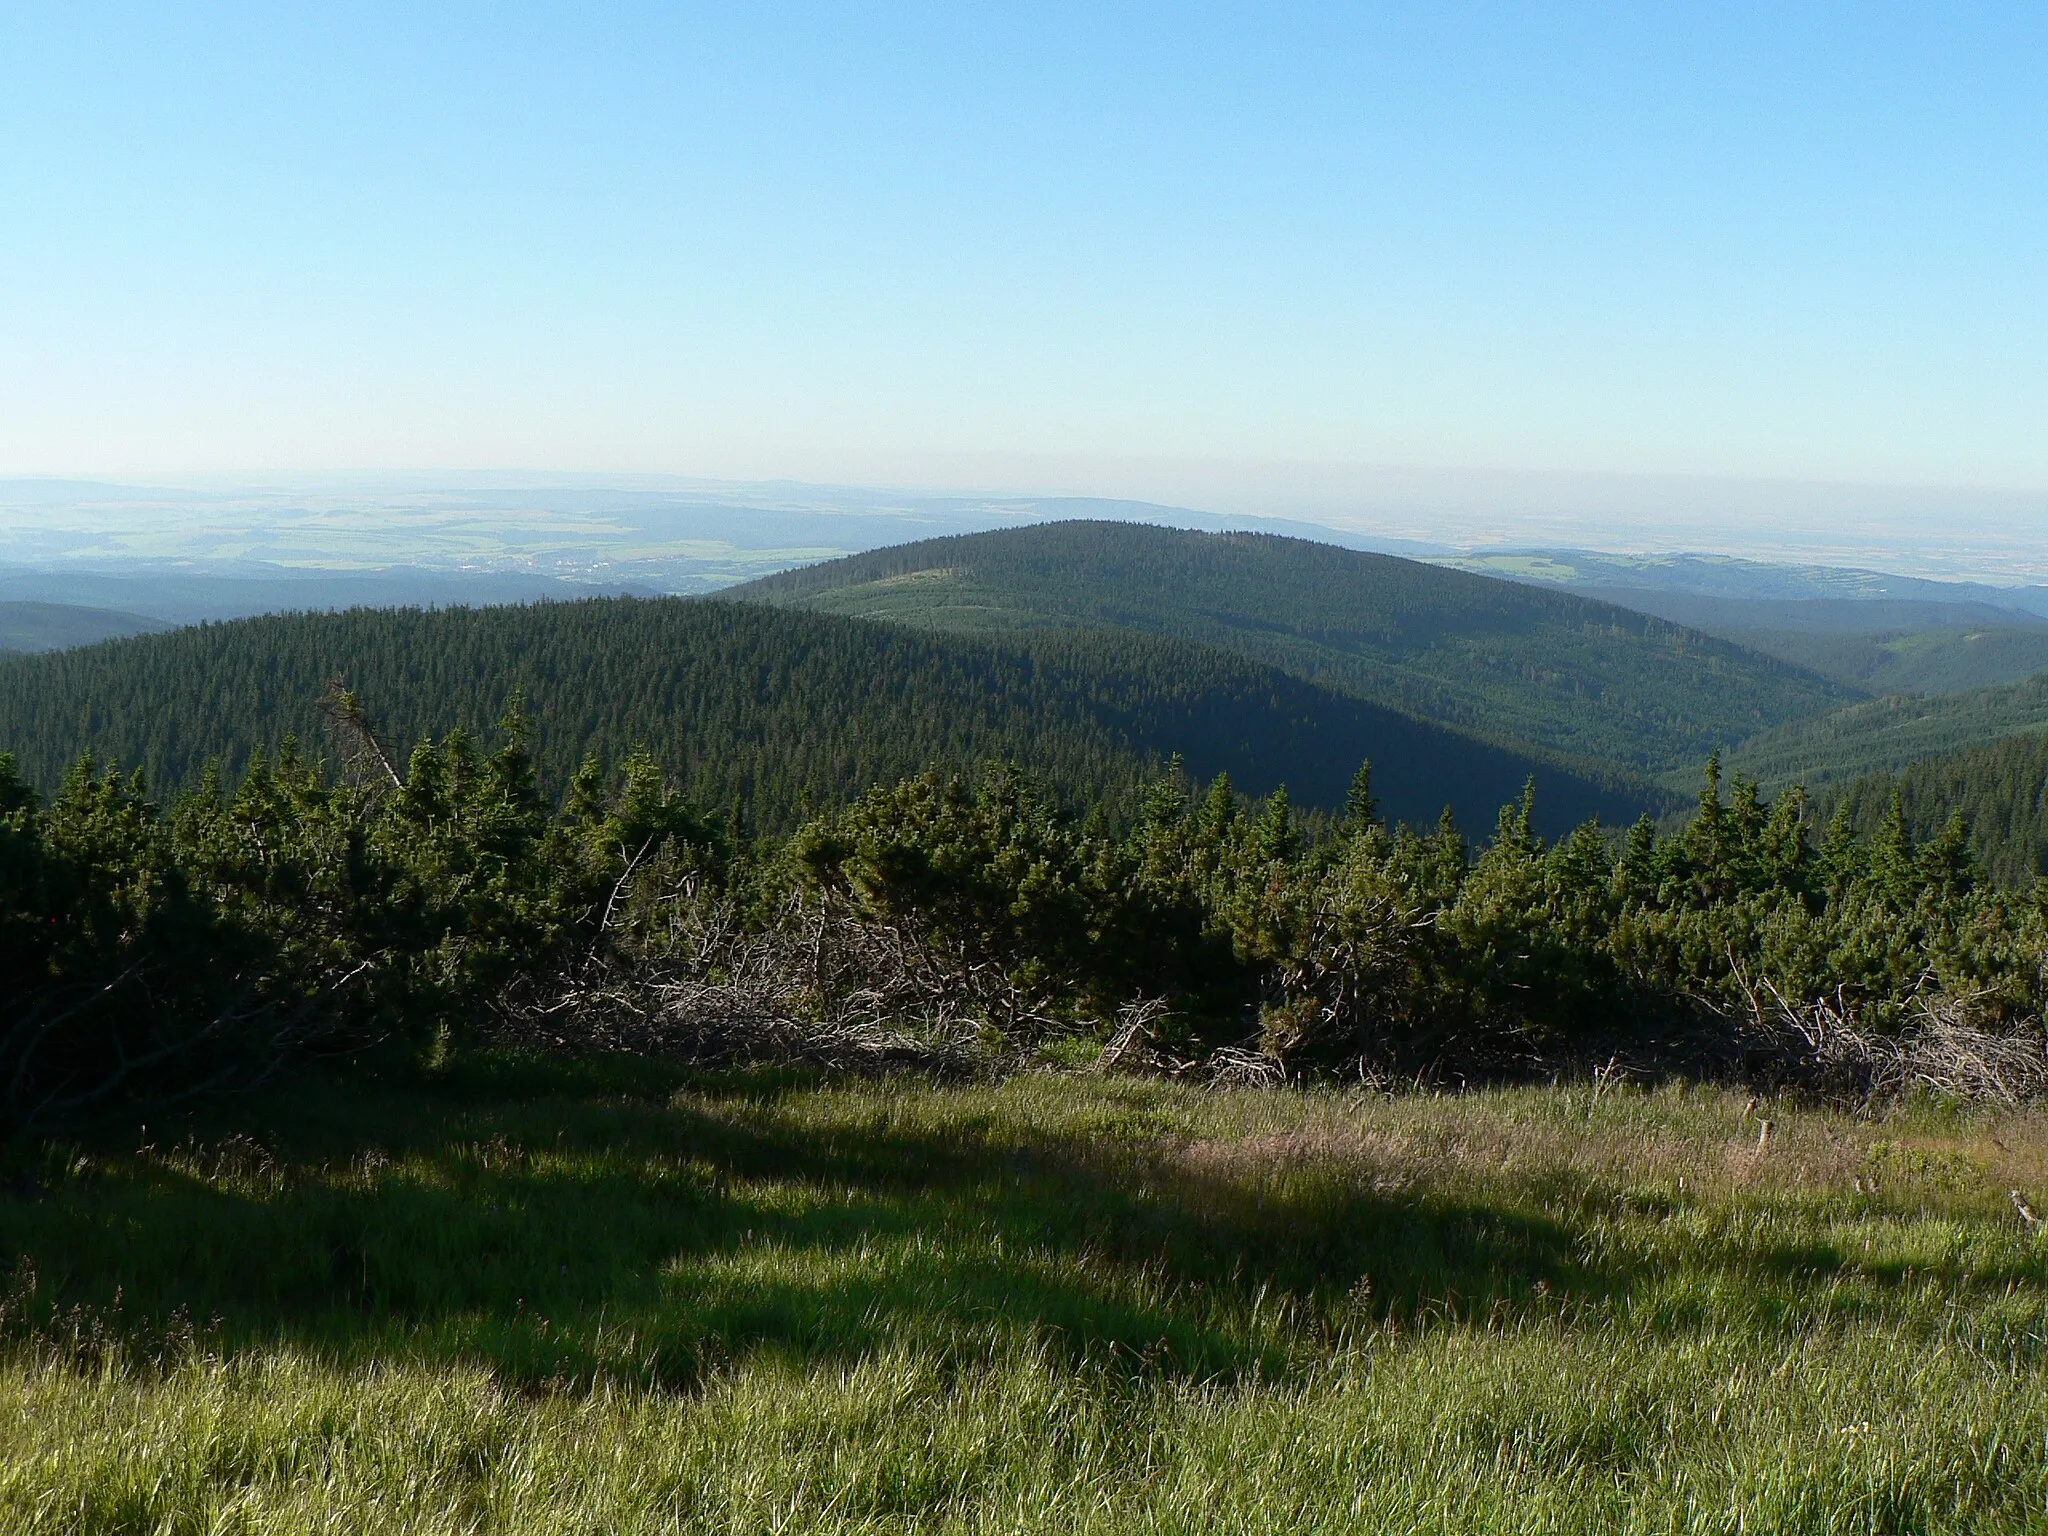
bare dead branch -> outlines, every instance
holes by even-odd
[[[371,721],[370,716],[341,673],[333,674],[318,704],[342,762],[344,775],[348,781],[368,787],[400,789],[403,782]]]

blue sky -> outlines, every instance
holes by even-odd
[[[2048,8],[2032,5],[1242,6],[109,6],[71,3],[0,11],[0,473],[124,474],[370,467],[485,466],[948,481],[1009,466],[1174,465],[1351,464],[1738,476],[2044,489],[2048,478]]]

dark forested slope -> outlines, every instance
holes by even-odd
[[[1926,629],[1825,633],[1797,630],[1723,631],[1723,637],[1873,695],[1956,693],[2019,682],[2048,668],[2048,625],[2008,626],[1975,628],[1942,627]]]
[[[1988,746],[2004,738],[2048,725],[2048,672],[2025,681],[1936,697],[1886,697],[1852,705],[1760,735],[1744,744],[1730,757],[1731,765],[1771,786],[1803,782],[1810,788],[1875,772],[1893,772],[1924,758]]]
[[[1746,599],[1649,588],[1579,589],[1582,594],[1672,621],[1819,674],[1867,695],[1956,692],[2019,681],[2048,667],[2048,617],[1982,601],[1939,602],[1914,599],[1796,598]]]
[[[1960,814],[1971,833],[1974,849],[1987,870],[2004,885],[2023,888],[2048,871],[2048,732],[2029,732],[1984,745],[1917,761],[1896,773],[1870,773],[1838,786],[1822,800],[1824,811],[1846,808],[1852,828],[1867,835],[1880,827],[1896,794],[1906,827],[1921,839],[1936,835],[1952,815]]]
[[[170,626],[138,614],[65,603],[0,600],[0,650],[36,652],[93,643],[104,639],[156,632]]]
[[[1200,778],[1222,771],[1255,794],[1284,781],[1300,803],[1338,805],[1360,759],[1374,760],[1376,788],[1389,815],[1421,822],[1450,802],[1466,824],[1481,825],[1536,772],[1541,818],[1560,827],[1596,812],[1615,820],[1639,806],[1588,781],[1207,646],[1133,632],[1038,632],[976,638],[939,635],[825,615],[714,601],[608,599],[474,610],[361,610],[240,620],[43,656],[0,657],[0,749],[15,752],[27,776],[48,786],[82,750],[143,767],[155,784],[188,783],[209,760],[233,769],[287,733],[320,742],[318,700],[329,676],[344,673],[396,745],[458,725],[488,725],[514,689],[522,690],[542,777],[559,788],[582,755],[648,745],[697,802],[717,807],[742,797],[765,826],[789,826],[807,800],[820,805],[925,768],[962,769],[988,757],[1010,757],[1078,794],[1116,796],[1177,751]]]
[[[1197,533],[1131,524],[1071,522],[925,541],[783,573],[732,591],[742,599],[970,632],[1097,626],[1170,634],[1218,646],[1383,705],[1589,765],[1643,772],[1692,767],[1716,747],[1830,707],[1854,695],[1836,683],[1677,625],[1567,593],[1274,535]]]

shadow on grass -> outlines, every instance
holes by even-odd
[[[641,1062],[479,1061],[436,1080],[409,1073],[308,1081],[164,1125],[49,1146],[22,1176],[40,1189],[0,1200],[0,1264],[14,1267],[6,1324],[17,1340],[72,1354],[117,1353],[132,1360],[287,1343],[351,1363],[393,1358],[480,1363],[524,1389],[605,1380],[684,1389],[720,1363],[745,1359],[850,1360],[901,1347],[949,1369],[1020,1344],[1120,1372],[1201,1380],[1280,1374],[1348,1329],[1439,1312],[1510,1317],[1560,1294],[1600,1297],[1624,1283],[1577,1260],[1571,1233],[1545,1220],[1484,1207],[1378,1196],[1350,1176],[1251,1182],[1021,1121],[867,1125],[781,1113],[811,1081],[798,1073],[693,1081]]]

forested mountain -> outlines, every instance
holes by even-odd
[[[1590,596],[1622,590],[1654,594],[1664,601],[1686,598],[1761,604],[1810,601],[1942,607],[1973,604],[2010,613],[2048,617],[2048,585],[1996,586],[1987,583],[1907,576],[1867,569],[1751,560],[1732,556],[1693,553],[1629,554],[1578,549],[1479,552],[1442,561],[1457,568],[1565,588]],[[1892,626],[1896,618],[1878,618],[1848,627]]]
[[[103,639],[155,632],[170,626],[139,614],[71,604],[28,601],[0,601],[0,651],[42,651],[93,643]]]
[[[1829,633],[1798,629],[1717,631],[1725,638],[1873,695],[1956,693],[2022,681],[2048,668],[2048,624],[2022,626],[1942,627]]]
[[[1907,828],[1919,837],[1936,836],[1952,815],[1960,813],[1971,833],[1974,850],[1988,872],[2005,885],[2024,888],[2048,871],[2048,733],[2030,732],[1990,744],[1915,762],[1899,772],[1862,775],[1823,800],[1824,812],[1846,806],[1851,826],[1865,835],[1881,827],[1896,793]]]
[[[2022,682],[1938,697],[1887,697],[1859,703],[1755,737],[1729,756],[1731,766],[1772,786],[1802,782],[1811,788],[1869,773],[1896,771],[1924,758],[1981,747],[2038,727],[2048,727],[2048,672]]]
[[[1192,532],[1127,524],[1071,522],[925,541],[786,572],[732,591],[739,598],[970,633],[1104,626],[1174,635],[1226,648],[1331,688],[1587,767],[1640,773],[1693,767],[1713,749],[1854,697],[1840,685],[1680,626],[1564,592],[1273,535]]]
[[[1956,692],[2019,681],[2048,667],[2048,617],[1979,600],[1946,602],[1887,598],[1741,598],[1648,588],[1575,588],[1583,594],[1690,627],[1806,669],[1867,695]]]
[[[611,573],[585,580],[490,569],[454,570],[399,565],[365,570],[283,566],[260,560],[157,562],[133,560],[80,570],[0,566],[0,608],[16,605],[111,611],[135,622],[85,638],[97,639],[269,613],[343,610],[351,607],[468,606],[574,599],[604,595],[653,595],[670,589],[632,585]]]
[[[1794,632],[1816,634],[1916,633],[1939,629],[1969,631],[2003,628],[2031,628],[2048,634],[2048,617],[2022,608],[1972,598],[1941,601],[1919,598],[1865,597],[1740,597],[1643,587],[1575,587],[1573,591],[1710,633]]]
[[[1641,803],[1562,772],[1208,646],[1140,633],[1046,631],[971,639],[718,600],[603,600],[470,610],[367,610],[254,618],[47,655],[0,658],[0,750],[13,750],[28,778],[49,787],[84,750],[142,768],[157,785],[188,783],[211,760],[233,771],[290,732],[309,745],[323,742],[318,701],[330,677],[344,673],[397,751],[425,734],[488,726],[515,689],[523,691],[534,756],[545,783],[559,791],[582,756],[648,746],[696,803],[721,808],[738,796],[765,828],[792,826],[807,802],[821,805],[926,768],[966,769],[989,757],[1012,758],[1079,797],[1116,799],[1179,752],[1197,778],[1227,771],[1242,790],[1261,794],[1284,781],[1300,804],[1338,806],[1360,760],[1373,759],[1377,792],[1390,816],[1430,822],[1448,801],[1468,825],[1485,826],[1532,772],[1539,778],[1538,817],[1557,827],[1597,812],[1611,821],[1634,815]]]

